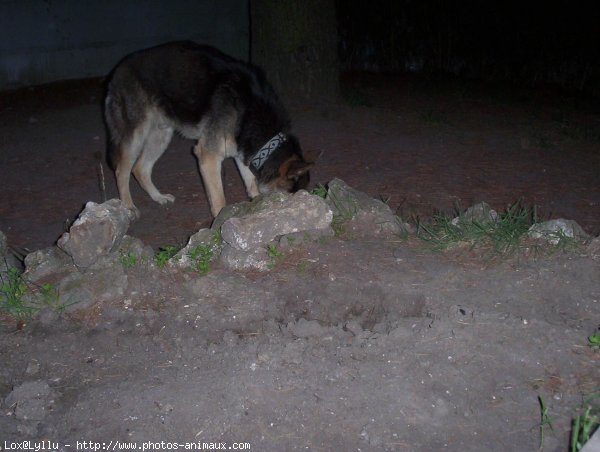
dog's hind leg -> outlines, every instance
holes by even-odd
[[[115,171],[120,199],[126,207],[134,211],[136,218],[139,218],[139,211],[135,206],[132,199],[130,191],[130,178],[132,170],[141,153],[142,148],[147,130],[145,127],[138,127],[133,133],[130,138],[118,144],[119,148],[118,154],[119,156],[116,166]]]
[[[236,156],[235,159],[238,169],[243,180],[246,188],[247,193],[250,198],[253,198],[259,195],[259,192],[255,175],[252,172],[244,163],[243,160]]]
[[[199,167],[208,197],[212,215],[216,217],[220,211],[226,204],[223,187],[221,172],[223,156],[218,153],[211,152],[199,142],[194,148],[194,152],[198,159]]]
[[[170,194],[163,194],[157,189],[152,180],[152,172],[154,165],[166,149],[171,140],[173,133],[173,128],[164,125],[160,125],[151,129],[147,134],[143,145],[143,149],[141,154],[133,168],[133,173],[136,178],[142,187],[155,202],[164,205],[175,200],[174,196]]]

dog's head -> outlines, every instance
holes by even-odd
[[[279,150],[265,165],[263,177],[259,178],[258,185],[260,193],[264,194],[272,192],[294,192],[307,187],[310,179],[309,170],[314,166],[314,162],[307,162],[304,158],[298,141],[296,137],[289,135],[286,141],[281,144]]]

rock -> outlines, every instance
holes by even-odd
[[[406,231],[406,227],[402,222],[383,201],[374,198],[349,186],[343,181],[336,178],[329,182],[326,200],[332,211],[337,223],[343,223],[346,229],[350,229],[358,236],[380,235],[403,235]]]
[[[219,230],[224,223],[229,219],[233,217],[239,217],[251,212],[252,208],[252,203],[248,201],[238,203],[234,204],[229,204],[222,208],[218,215],[212,222],[211,229],[215,230]]]
[[[112,199],[102,204],[97,204],[93,202],[88,202],[83,210],[68,232],[62,235],[57,242],[58,247],[71,256],[75,265],[80,269],[84,269],[96,262],[98,258],[117,250],[134,217],[134,213],[123,205],[120,200]]]
[[[587,239],[589,237],[575,221],[564,219],[556,219],[534,224],[530,227],[528,233],[529,236],[536,239],[543,239],[554,245],[558,244],[562,237]]]
[[[331,211],[324,200],[305,191],[302,190],[292,195],[280,193],[273,193],[252,203],[251,212],[239,217],[232,217],[225,221],[221,228],[221,234],[224,241],[232,248],[243,251],[248,251],[264,245],[281,235],[307,230],[324,229],[329,228],[333,217]]]
[[[488,224],[497,222],[499,217],[496,211],[491,208],[486,202],[481,202],[468,208],[465,212],[451,220],[451,225],[458,226],[462,223],[467,223]]]
[[[34,375],[38,373],[40,369],[40,366],[39,361],[35,360],[31,360],[28,364],[25,373],[28,375]]]
[[[587,247],[587,250],[593,259],[600,259],[600,237],[597,237],[590,241],[590,242]]]
[[[583,446],[583,447],[580,452],[596,452],[600,451],[600,429],[597,429],[596,431],[591,437]]]
[[[29,253],[25,258],[25,278],[32,282],[37,282],[52,276],[64,276],[73,272],[77,271],[70,256],[60,249],[54,246]]]
[[[7,408],[15,407],[15,417],[20,420],[35,420],[39,421],[44,419],[48,413],[48,410],[54,401],[55,393],[45,381],[34,381],[24,383],[14,389],[5,399],[4,403]]]
[[[114,300],[123,296],[128,284],[128,279],[122,266],[117,264],[113,260],[111,264],[98,261],[94,267],[89,269],[86,273],[74,273],[61,280],[58,286],[58,292],[59,296],[58,303],[59,306],[64,306],[67,312],[71,312],[89,307],[98,302],[105,302]]]
[[[304,243],[317,241],[323,238],[332,237],[335,235],[334,231],[331,227],[323,229],[316,229],[297,232],[280,236],[278,241],[280,249],[289,249]]]
[[[266,248],[260,247],[246,251],[237,249],[225,243],[219,258],[223,266],[232,270],[249,270],[268,271],[272,263],[270,258],[268,257]]]

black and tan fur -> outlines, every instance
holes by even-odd
[[[197,141],[194,149],[210,204],[212,215],[216,216],[225,203],[221,174],[222,161],[229,157],[234,158],[250,198],[273,191],[295,191],[306,186],[308,182],[308,171],[312,164],[305,161],[297,139],[289,134],[290,122],[280,101],[260,69],[232,58],[214,48],[189,42],[174,42],[134,53],[122,60],[112,73],[108,86],[105,104],[105,117],[109,136],[108,157],[116,175],[119,194],[124,204],[139,215],[131,197],[129,186],[131,172],[154,201],[164,204],[174,201],[174,196],[161,193],[152,182],[152,169],[167,147],[174,132]],[[279,132],[285,134],[287,139],[258,170],[250,164],[250,160],[261,147]]]

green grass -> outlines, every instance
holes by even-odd
[[[165,245],[167,246],[160,247],[158,252],[154,256],[155,263],[157,267],[161,269],[165,267],[168,262],[177,252],[177,247],[170,245]]]
[[[573,419],[571,434],[571,452],[579,452],[595,432],[600,425],[600,411],[597,406],[595,407],[592,406],[592,401],[596,399],[600,398],[600,392],[597,392],[583,402],[581,409],[581,413]]]
[[[222,245],[222,239],[221,232],[220,228],[216,230],[213,233],[211,238],[213,246],[218,247]]]
[[[311,192],[312,195],[318,196],[324,199],[326,198],[327,194],[327,188],[321,184],[318,184]]]
[[[10,315],[18,318],[22,318],[31,316],[33,312],[33,308],[25,302],[24,297],[27,292],[28,287],[20,272],[15,267],[10,267],[4,275],[0,273],[0,310]]]
[[[119,257],[119,260],[125,269],[128,269],[133,267],[137,265],[138,261],[137,257],[134,253],[128,252],[130,253],[126,253],[122,252]]]
[[[278,248],[275,244],[269,244],[267,247],[267,256],[270,260],[270,262],[268,266],[269,268],[273,268],[276,264],[283,256],[283,254]]]
[[[461,217],[457,225],[452,224],[452,218],[440,213],[435,215],[430,223],[418,222],[417,227],[417,237],[430,244],[433,250],[442,251],[460,243],[467,244],[472,248],[490,248],[495,252],[501,254],[509,254],[519,251],[530,227],[537,219],[536,211],[525,206],[519,201],[508,208],[504,213],[500,214],[497,221],[483,222],[474,221]]]
[[[210,270],[210,263],[213,258],[222,245],[222,239],[220,230],[215,230],[212,235],[209,243],[203,243],[196,246],[190,250],[187,254],[191,261],[191,269],[201,274],[207,274]]]
[[[190,250],[188,254],[191,261],[191,268],[201,274],[206,274],[210,269],[210,261],[212,260],[214,253],[212,245],[199,245]]]
[[[544,440],[545,430],[546,426],[550,427],[551,431],[553,429],[549,413],[548,407],[546,406],[542,397],[538,395],[538,400],[540,407],[540,420],[539,429],[540,435],[539,448],[540,452],[544,447]]]
[[[57,311],[62,311],[66,306],[59,304],[59,295],[57,289],[52,284],[46,283],[38,285],[26,281],[17,268],[10,267],[5,274],[0,274],[0,311],[13,317],[20,319],[31,318],[41,309],[47,307]]]
[[[345,228],[343,224],[344,220],[336,216],[335,215],[332,221],[331,226],[334,232],[334,237],[338,238],[342,237],[346,232]]]
[[[588,336],[588,345],[593,348],[599,348],[600,346],[600,332]]]

